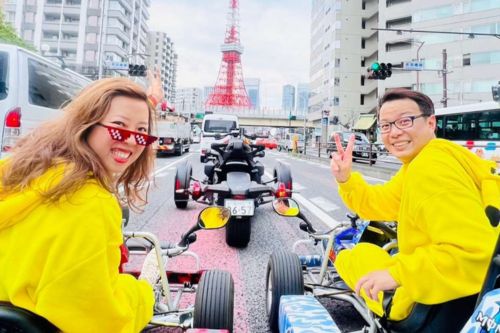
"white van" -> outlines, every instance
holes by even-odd
[[[0,43],[0,158],[4,157],[19,138],[43,122],[55,117],[60,113],[59,109],[66,102],[71,99],[85,86],[92,81],[75,72],[68,70],[63,70],[61,66],[34,53],[17,46]]]
[[[206,114],[203,119],[201,132],[200,147],[200,160],[202,163],[205,162],[207,153],[210,149],[212,143],[216,141],[216,135],[220,136],[221,138],[229,134],[233,129],[239,129],[239,121],[237,115],[223,114]]]

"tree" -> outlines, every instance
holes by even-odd
[[[36,49],[21,38],[19,37],[13,27],[7,22],[5,22],[3,13],[0,9],[0,42],[19,46],[36,52]]]

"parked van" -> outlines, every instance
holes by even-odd
[[[298,142],[297,143],[297,151],[301,154],[304,150],[305,143],[303,135],[299,133],[286,133],[284,138],[279,141],[278,146],[278,150],[281,151],[283,150],[287,152],[292,151],[294,146],[294,141]]]
[[[200,161],[203,163],[206,159],[206,155],[212,143],[216,141],[216,137],[222,138],[229,134],[233,129],[239,129],[239,121],[237,115],[221,114],[206,114],[203,119],[202,124],[201,136],[200,143]]]
[[[24,135],[41,123],[55,117],[60,114],[59,110],[62,105],[70,100],[84,87],[91,81],[75,72],[66,69],[64,70],[57,64],[23,48],[14,45],[0,44],[0,158],[4,157],[20,137]]]

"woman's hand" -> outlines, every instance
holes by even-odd
[[[161,103],[162,102],[164,98],[164,94],[163,85],[161,79],[161,73],[159,69],[157,69],[153,72],[152,70],[148,70],[147,74],[148,80],[148,85],[147,92],[148,96],[153,96],[157,103]]]
[[[352,155],[354,144],[355,139],[355,135],[353,133],[349,138],[349,140],[346,149],[343,148],[340,139],[340,135],[337,133],[334,134],[335,143],[337,148],[337,152],[333,152],[330,165],[332,173],[338,183],[342,183],[346,182],[349,178],[351,173],[352,165]]]

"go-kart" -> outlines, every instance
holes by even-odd
[[[485,295],[482,302],[471,317],[478,295],[469,296],[439,304],[432,305],[416,304],[408,317],[400,321],[392,321],[384,317],[379,317],[369,310],[363,299],[357,296],[342,280],[333,266],[336,254],[344,248],[349,248],[362,241],[372,242],[382,246],[387,251],[397,251],[396,233],[389,223],[356,221],[357,216],[350,216],[350,222],[342,222],[334,228],[326,232],[317,232],[300,210],[296,202],[291,199],[278,199],[272,204],[275,211],[281,216],[297,217],[301,219],[300,228],[308,233],[310,239],[297,241],[293,247],[293,252],[281,251],[273,253],[268,264],[266,278],[266,308],[269,326],[273,332],[297,332],[307,328],[307,332],[341,332],[340,328],[317,298],[327,297],[350,303],[362,319],[360,325],[361,329],[353,332],[385,333],[390,332],[459,332],[470,316],[469,321],[462,331],[469,333],[487,333],[500,331],[500,292],[499,288],[488,294],[485,293],[498,287],[500,272],[500,248],[498,244],[488,277],[478,299]],[[319,254],[300,256],[295,252],[298,245],[307,242],[311,243],[319,249]],[[384,304],[389,313],[392,298],[392,293],[385,293]]]
[[[292,197],[292,179],[290,170],[287,165],[280,163],[274,168],[272,179],[265,182],[261,180],[264,173],[264,166],[259,162],[255,162],[254,157],[264,157],[264,146],[248,144],[238,136],[239,131],[235,130],[232,138],[226,143],[213,143],[210,150],[207,154],[207,163],[204,169],[206,177],[202,182],[192,178],[192,167],[188,162],[177,167],[174,185],[174,201],[177,208],[186,208],[190,199],[203,204],[224,206],[231,210],[231,218],[226,227],[226,243],[231,246],[240,248],[248,245],[251,233],[251,218],[254,214],[255,208],[263,204],[271,202],[275,197]]]
[[[205,332],[209,329],[224,332],[232,332],[233,322],[234,284],[230,273],[218,270],[210,270],[204,271],[199,269],[199,260],[195,254],[188,251],[189,245],[196,241],[196,231],[203,229],[215,229],[223,227],[229,219],[230,213],[228,209],[221,207],[208,207],[200,212],[197,223],[184,234],[178,244],[161,243],[154,234],[147,232],[124,232],[125,244],[130,254],[146,254],[151,250],[155,251],[159,270],[159,282],[154,286],[155,298],[155,307],[154,316],[144,331],[161,327],[177,327],[185,330]],[[8,303],[0,303],[0,332],[50,333],[59,331],[56,327],[43,318],[31,312]],[[187,254],[196,258],[197,266],[196,272],[190,273],[180,273],[167,270],[167,263],[168,259],[182,254]],[[179,307],[184,293],[195,293],[195,303],[185,308]],[[127,271],[138,278],[140,271]],[[175,298],[170,294],[175,292]]]

